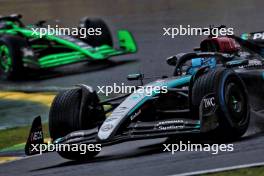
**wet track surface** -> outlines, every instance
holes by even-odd
[[[193,47],[198,46],[200,40],[204,37],[179,37],[172,39],[162,36],[163,32],[162,27],[172,27],[180,24],[185,25],[189,24],[194,27],[201,27],[213,24],[224,24],[229,27],[233,27],[236,34],[247,31],[258,31],[264,29],[263,16],[263,1],[242,1],[238,0],[220,1],[214,1],[206,0],[202,1],[192,0],[164,1],[133,1],[132,5],[130,1],[88,1],[62,1],[58,2],[50,1],[41,2],[29,0],[24,4],[17,4],[7,1],[0,1],[0,9],[2,14],[9,14],[13,12],[23,13],[27,22],[33,22],[39,19],[51,19],[62,18],[65,24],[74,26],[80,17],[87,15],[92,16],[102,16],[110,25],[113,32],[120,28],[129,29],[134,35],[138,44],[139,50],[138,54],[112,58],[110,62],[103,66],[95,65],[89,67],[85,64],[78,64],[56,69],[56,73],[50,73],[41,78],[37,77],[19,82],[1,82],[1,88],[10,88],[53,87],[67,87],[79,83],[85,83],[93,86],[102,85],[111,85],[115,82],[119,83],[126,82],[127,73],[141,72],[148,76],[154,76],[171,75],[174,69],[166,64],[165,58],[176,53],[191,51]],[[214,155],[207,152],[179,152],[173,155],[162,152],[163,148],[162,144],[164,140],[155,140],[128,142],[103,149],[99,156],[92,161],[84,163],[74,162],[62,159],[55,153],[51,153],[5,164],[0,165],[0,175],[46,175],[103,175],[168,175],[192,171],[244,164],[264,161],[263,134],[264,119],[252,114],[253,119],[248,134],[240,141],[235,142],[234,152],[224,152]]]
[[[55,153],[49,153],[41,156],[37,156],[0,165],[0,176],[11,175],[19,175],[23,176],[36,175],[85,175],[147,175],[170,175],[195,171],[225,167],[251,163],[262,162],[264,161],[263,151],[263,142],[264,138],[262,134],[256,134],[244,138],[240,141],[234,143],[234,152],[221,152],[215,155],[208,152],[178,152],[173,155],[168,152],[163,152],[164,147],[163,145],[164,139],[128,142],[109,147],[103,148],[102,152],[94,159],[88,162],[79,162],[64,160]]]
[[[134,35],[138,45],[139,50],[137,54],[115,57],[111,58],[112,62],[108,62],[104,64],[78,64],[52,70],[53,72],[38,73],[27,80],[16,82],[1,82],[1,88],[14,87],[18,89],[22,87],[41,87],[43,88],[52,86],[65,87],[80,83],[85,83],[93,86],[102,85],[112,85],[114,82],[119,83],[126,82],[126,76],[131,73],[140,72],[144,73],[148,77],[154,76],[171,75],[173,71],[173,67],[167,65],[165,59],[169,56],[182,52],[190,52],[193,48],[198,46],[203,37],[191,36],[187,36],[177,37],[173,39],[163,36],[163,27],[174,27],[180,25],[190,25],[193,27],[205,27],[213,24],[217,25],[224,24],[229,27],[233,27],[236,34],[247,31],[258,31],[263,29],[264,25],[262,21],[263,14],[262,9],[263,1],[258,1],[242,2],[238,0],[226,1],[214,1],[214,3],[208,0],[197,2],[193,0],[163,1],[153,1],[151,2],[138,0],[131,3],[127,1],[115,1],[116,3],[108,1],[74,1],[66,0],[55,3],[52,1],[44,1],[36,3],[31,0],[27,0],[24,4],[7,1],[2,2],[0,9],[3,15],[16,12],[24,14],[24,20],[28,23],[32,23],[42,19],[49,19],[52,23],[52,19],[61,19],[61,26],[73,27],[77,25],[80,18],[84,16],[89,16],[94,17],[99,16],[107,21],[114,35],[117,29],[129,29]]]

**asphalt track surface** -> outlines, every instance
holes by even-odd
[[[113,32],[120,28],[127,28],[133,33],[138,43],[139,52],[134,55],[117,57],[112,59],[112,63],[103,67],[96,65],[94,70],[84,64],[73,65],[56,70],[56,74],[49,76],[16,82],[1,82],[2,88],[14,88],[49,87],[53,86],[60,87],[67,87],[79,83],[86,83],[93,86],[102,85],[110,85],[114,82],[118,83],[126,82],[126,74],[142,71],[146,76],[154,76],[171,75],[173,68],[166,65],[165,58],[176,53],[191,51],[194,46],[198,46],[202,37],[190,36],[179,37],[172,39],[162,36],[163,32],[162,27],[172,27],[180,24],[201,27],[213,24],[224,24],[235,29],[236,34],[246,31],[258,31],[264,29],[263,16],[263,1],[243,1],[239,0],[217,1],[206,0],[202,1],[192,0],[164,1],[127,1],[77,1],[36,1],[29,0],[24,3],[5,1],[0,1],[0,11],[4,14],[15,12],[24,13],[26,22],[32,22],[38,19],[50,19],[63,18],[65,24],[72,25],[76,24],[79,18],[86,15],[103,17],[110,25]],[[162,152],[164,139],[128,142],[105,148],[95,159],[89,162],[82,163],[65,160],[61,158],[55,153],[50,153],[0,165],[0,176],[17,175],[21,176],[28,175],[111,175],[170,175],[188,172],[259,162],[264,162],[263,134],[264,118],[253,113],[251,124],[248,133],[239,141],[234,142],[234,152],[222,152],[216,155],[205,152],[178,152],[173,155],[166,152]],[[80,70],[76,71],[76,66],[81,66]]]

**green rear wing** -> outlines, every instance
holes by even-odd
[[[117,34],[118,39],[118,43],[119,47],[118,48],[114,48],[107,45],[104,45],[84,51],[85,54],[94,60],[101,60],[106,59],[112,56],[122,55],[127,54],[129,54],[137,52],[137,47],[134,39],[132,35],[129,31],[125,30],[119,30]]]
[[[126,51],[130,53],[135,53],[137,51],[137,47],[134,39],[132,35],[129,31],[125,30],[119,30],[118,33],[118,37],[119,45],[120,49],[124,49]]]

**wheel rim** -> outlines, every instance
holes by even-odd
[[[1,70],[3,70],[5,72],[9,72],[11,68],[12,62],[10,53],[8,47],[5,45],[1,45],[0,48],[0,66]]]
[[[247,107],[246,106],[246,100],[245,96],[243,92],[239,86],[233,82],[229,82],[226,86],[225,96],[225,100],[228,107],[228,109],[232,117],[232,119],[236,124],[240,124],[243,123],[247,115],[246,112]]]

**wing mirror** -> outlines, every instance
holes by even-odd
[[[11,14],[10,17],[12,18],[21,19],[22,17],[22,15],[20,14]]]
[[[172,66],[176,66],[178,58],[176,57],[178,56],[171,56],[166,59],[167,64]]]
[[[41,20],[39,21],[35,24],[37,27],[43,27],[46,22],[46,20]]]
[[[131,81],[136,80],[140,80],[141,85],[143,85],[144,74],[138,73],[134,73],[136,74],[130,74],[127,76],[127,80]]]
[[[130,74],[127,76],[127,80],[131,81],[134,80],[142,80],[144,77],[144,75],[140,73],[136,73],[134,74]]]
[[[196,47],[192,49],[195,51],[201,51],[201,48],[200,47]]]

